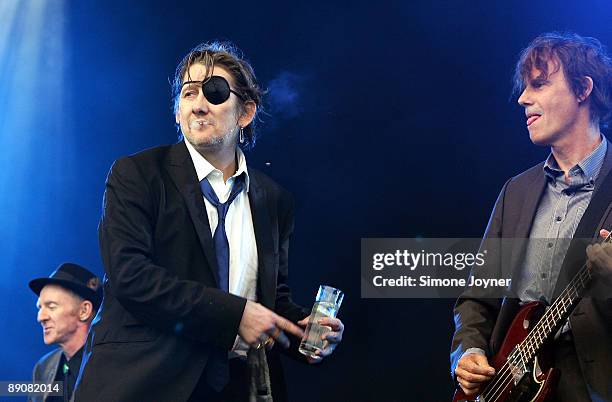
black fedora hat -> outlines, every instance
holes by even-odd
[[[53,284],[61,286],[70,290],[87,300],[91,301],[95,310],[97,310],[101,303],[103,294],[99,278],[94,274],[85,268],[77,264],[71,263],[64,263],[57,268],[48,278],[38,278],[30,281],[29,286],[35,294],[39,295],[43,287],[49,284]]]

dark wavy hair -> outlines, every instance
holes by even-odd
[[[586,88],[585,76],[591,77],[593,81],[593,89],[589,97],[590,101],[590,118],[592,122],[603,128],[607,127],[612,115],[612,61],[600,41],[591,37],[583,37],[574,33],[565,33],[554,32],[543,34],[534,39],[521,53],[515,69],[513,94],[518,95],[524,90],[525,84],[531,77],[532,68],[539,70],[545,78],[562,68],[571,89],[577,97],[581,96]],[[554,71],[548,72],[548,64],[550,60],[555,67]]]
[[[174,115],[178,111],[180,96],[184,76],[193,64],[200,63],[206,67],[207,74],[211,74],[215,65],[224,67],[233,77],[235,89],[244,99],[239,100],[241,112],[245,112],[244,106],[247,101],[253,101],[257,107],[256,114],[251,123],[244,128],[244,143],[239,145],[245,148],[251,148],[255,145],[256,139],[255,126],[261,111],[264,92],[258,83],[253,69],[242,53],[236,46],[229,42],[212,41],[200,44],[186,54],[176,68],[174,76],[171,82]]]

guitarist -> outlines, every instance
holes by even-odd
[[[572,238],[594,238],[607,235],[612,223],[612,147],[600,130],[610,119],[612,112],[612,62],[598,40],[573,34],[548,33],[537,37],[522,53],[515,70],[515,91],[520,94],[518,102],[525,110],[526,123],[531,141],[537,145],[550,147],[551,153],[545,161],[508,180],[501,190],[486,230],[485,239],[508,238],[548,239],[544,247],[524,247],[516,260],[511,260],[512,284],[510,291],[514,298],[485,298],[476,290],[467,290],[456,302],[454,313],[456,327],[452,342],[451,361],[452,374],[466,395],[477,395],[496,372],[488,360],[498,351],[518,304],[538,300],[552,302],[562,289],[562,282],[578,269],[573,262],[581,258],[593,267],[596,285],[609,284],[612,276],[612,244],[573,247]],[[612,401],[612,305],[609,299],[583,298],[553,341],[554,366],[562,371],[556,401]]]

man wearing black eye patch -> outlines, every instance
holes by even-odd
[[[601,237],[608,237],[612,221],[612,147],[600,131],[609,123],[612,112],[612,62],[599,41],[572,34],[549,33],[539,36],[523,52],[516,67],[515,80],[519,103],[524,109],[526,126],[533,144],[550,147],[551,152],[546,160],[506,182],[497,200],[484,237],[483,245],[496,244],[500,238],[513,242],[510,248],[501,247],[500,257],[490,262],[491,272],[474,270],[473,275],[495,275],[500,266],[512,275],[512,285],[505,299],[474,288],[469,289],[458,299],[454,310],[456,327],[451,348],[451,370],[462,392],[471,398],[480,395],[482,400],[507,400],[505,394],[520,381],[525,386],[538,371],[532,367],[534,359],[529,353],[541,353],[543,343],[550,351],[549,359],[538,359],[539,364],[545,362],[560,372],[558,386],[551,380],[552,400],[578,402],[612,400],[612,311],[609,297],[612,280],[612,242],[586,246]],[[529,335],[538,334],[537,341],[521,343],[501,364],[494,356],[506,348],[506,334],[517,334],[521,327],[527,330],[535,319],[519,319],[511,325],[520,307],[524,312],[529,302],[541,302],[552,305],[548,310],[556,313],[541,321],[542,325]],[[531,385],[536,391],[543,381],[541,377]],[[546,364],[542,364],[543,375],[548,373]],[[515,239],[528,239],[526,244]]]
[[[241,148],[255,145],[254,127],[263,92],[257,83],[251,66],[229,45],[214,42],[196,47],[179,63],[173,84],[174,118],[183,138],[178,144],[154,148],[116,161],[108,176],[104,200],[104,212],[99,228],[100,245],[105,267],[105,296],[100,315],[92,327],[83,358],[85,362],[76,391],[76,401],[272,401],[288,400],[280,364],[280,351],[300,360],[315,363],[330,355],[341,340],[344,328],[341,320],[329,319],[323,323],[332,329],[324,335],[328,345],[317,359],[306,358],[297,351],[310,312],[293,303],[287,282],[289,241],[293,231],[293,200],[290,194],[264,174],[248,166]]]

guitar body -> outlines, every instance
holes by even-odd
[[[550,348],[542,347],[538,353],[534,362],[527,367],[527,371],[516,385],[511,379],[503,383],[509,385],[505,388],[499,387],[498,391],[491,393],[486,399],[484,395],[488,389],[487,384],[484,385],[482,397],[478,395],[466,396],[460,388],[454,394],[453,402],[468,401],[495,402],[545,402],[553,396],[559,379],[559,370],[552,367],[552,357]],[[523,341],[544,313],[544,305],[538,302],[531,302],[521,308],[514,319],[498,352],[489,363],[496,369],[496,374],[488,384],[494,385],[497,379],[500,383],[500,372],[515,347]]]

